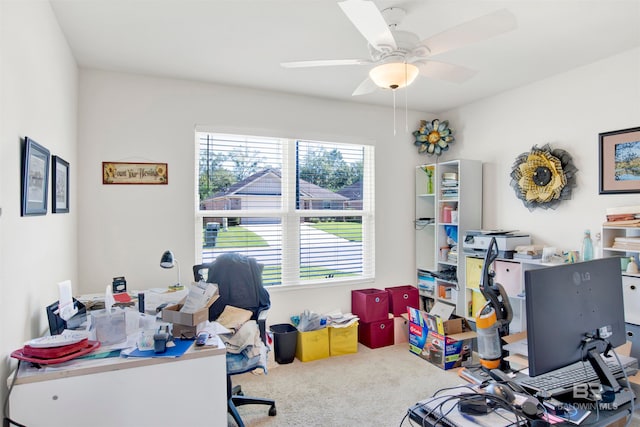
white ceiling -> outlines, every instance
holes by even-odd
[[[388,89],[352,98],[351,93],[367,75],[369,66],[360,65],[296,69],[281,68],[280,62],[301,60],[369,58],[367,42],[346,17],[335,0],[49,0],[79,66],[257,88],[386,106],[393,106],[393,95]],[[517,17],[517,30],[440,55],[435,59],[479,70],[473,78],[462,84],[449,83],[420,76],[407,92],[409,109],[437,113],[584,65],[615,54],[640,46],[640,0],[395,0],[374,0],[379,9],[393,6],[403,8],[408,12],[399,29],[416,33],[421,40],[460,23],[503,8],[510,10]],[[404,106],[405,92],[397,90],[397,104]]]

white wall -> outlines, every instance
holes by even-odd
[[[79,277],[83,292],[100,292],[115,275],[125,275],[134,290],[172,284],[176,272],[159,269],[158,259],[164,250],[171,247],[182,262],[182,280],[190,280],[189,266],[197,258],[194,242],[194,152],[193,131],[195,124],[250,130],[265,129],[302,137],[372,140],[376,146],[377,176],[376,281],[358,287],[382,287],[414,283],[413,165],[435,161],[416,152],[411,134],[405,134],[401,122],[397,136],[393,137],[392,110],[246,89],[82,69],[80,81],[79,148],[80,167],[79,246]],[[598,132],[637,126],[640,113],[638,49],[441,115],[441,119],[449,119],[458,139],[441,160],[460,158],[481,159],[484,163],[483,227],[517,229],[530,233],[536,243],[555,245],[561,250],[578,249],[584,228],[598,232],[606,207],[638,203],[635,195],[598,195]],[[578,169],[578,185],[571,200],[561,203],[556,210],[526,210],[509,185],[511,167],[516,156],[546,142],[570,152]],[[350,290],[356,287],[273,289],[270,322],[285,322],[290,315],[305,310],[350,309]],[[156,161],[169,163],[169,186],[102,186],[100,173],[101,161]],[[410,111],[410,130],[425,116]]]
[[[79,275],[82,292],[102,292],[114,276],[125,275],[130,289],[165,287],[175,282],[176,272],[159,268],[159,260],[163,250],[172,249],[181,263],[182,281],[192,280],[191,267],[196,260],[194,205],[195,201],[195,157],[194,126],[201,125],[248,132],[266,130],[284,136],[341,141],[364,141],[376,144],[376,184],[376,254],[377,282],[355,287],[309,288],[303,290],[271,291],[273,309],[270,313],[270,322],[287,322],[290,315],[309,309],[322,312],[333,309],[350,310],[350,288],[395,286],[415,282],[413,240],[414,166],[425,159],[417,154],[410,134],[423,115],[409,112],[410,133],[404,132],[404,111],[398,111],[398,133],[393,136],[393,113],[392,109],[329,101],[239,88],[82,69],[80,80],[79,119],[79,173],[83,178],[79,184]],[[101,165],[102,161],[139,161],[168,162],[168,186],[129,186],[101,185]]]
[[[57,299],[58,292],[57,283],[69,278],[77,289],[77,160],[76,128],[77,124],[77,67],[48,2],[27,0],[1,0],[0,5],[0,206],[0,298],[0,343],[3,359],[0,371],[2,401],[6,392],[5,380],[10,369],[15,366],[15,360],[9,358],[9,354],[27,340],[43,333],[47,327],[45,307]],[[70,214],[52,214],[50,193],[47,216],[20,217],[20,178],[21,144],[25,136],[29,136],[50,150],[52,155],[58,155],[70,163]]]
[[[590,229],[594,238],[605,219],[606,207],[638,205],[640,201],[638,194],[616,195],[599,195],[599,144],[598,133],[640,126],[640,49],[635,49],[598,62],[443,114],[450,120],[457,131],[459,146],[452,154],[484,161],[483,227],[520,230],[531,234],[535,243],[555,246],[560,250],[579,250],[584,230]],[[577,169],[577,186],[572,193],[572,199],[560,203],[556,210],[537,209],[530,212],[516,196],[510,185],[510,172],[516,157],[522,153],[529,152],[534,145],[541,146],[549,142],[551,147],[566,150],[572,157]]]
[[[81,71],[79,93],[77,68],[47,2],[32,0],[1,0],[0,5],[0,209],[0,320],[2,324],[0,343],[5,360],[0,371],[3,383],[12,364],[8,354],[28,339],[41,333],[47,327],[43,308],[57,297],[56,282],[71,278],[75,293],[101,292],[115,275],[126,275],[132,288],[164,287],[174,281],[174,272],[158,268],[160,253],[171,247],[186,267],[195,260],[194,227],[194,125],[204,125],[236,128],[282,130],[299,137],[365,139],[376,144],[377,200],[376,256],[377,280],[365,286],[380,287],[411,283],[415,280],[413,239],[414,165],[435,160],[418,155],[410,135],[403,133],[401,118],[394,138],[391,110],[252,90],[89,70]],[[639,203],[637,195],[598,195],[598,132],[638,126],[640,114],[640,50],[635,50],[441,115],[457,132],[457,140],[443,159],[476,158],[485,161],[483,217],[485,228],[515,228],[532,233],[536,242],[556,245],[562,249],[577,248],[583,228],[598,229],[607,207]],[[573,199],[562,203],[556,211],[526,211],[509,186],[509,171],[516,156],[546,142],[571,152],[580,171]],[[71,163],[71,213],[20,218],[20,140],[28,135]],[[273,307],[270,322],[286,321],[289,315],[307,308],[320,311],[336,308],[349,309],[350,287],[272,291]],[[169,186],[102,186],[101,161],[168,161]],[[414,126],[427,115],[410,112],[409,123]],[[189,276],[188,268],[183,268],[183,279]]]

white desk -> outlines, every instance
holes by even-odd
[[[10,397],[10,415],[13,420],[31,427],[43,426],[54,427],[103,427],[173,427],[178,426],[201,427],[224,427],[228,426],[226,387],[226,349],[218,348],[197,350],[191,349],[180,358],[114,358],[71,361],[61,365],[51,365],[46,369],[37,369],[23,361]]]

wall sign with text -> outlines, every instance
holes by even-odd
[[[164,185],[168,184],[168,163],[141,163],[119,162],[102,162],[103,176],[103,184],[129,184]]]

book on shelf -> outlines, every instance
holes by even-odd
[[[615,237],[614,239],[613,248],[618,249],[640,251],[640,237]]]
[[[517,252],[513,254],[513,259],[541,259],[542,257],[542,253],[519,253]]]
[[[640,219],[635,219],[631,220],[624,220],[608,221],[602,224],[605,226],[611,226],[632,227],[640,227]]]
[[[632,220],[637,219],[636,214],[612,214],[610,215],[606,215],[606,217],[607,221],[611,222],[620,221]]]
[[[617,207],[607,208],[606,211],[606,215],[630,214],[640,214],[640,206],[628,206],[624,207]]]

